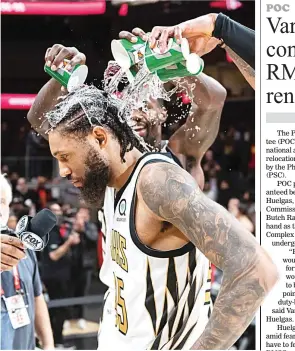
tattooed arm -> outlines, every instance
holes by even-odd
[[[147,165],[140,174],[137,189],[139,200],[147,211],[159,221],[168,221],[176,227],[215,265],[223,271],[223,278],[220,291],[210,318],[206,328],[194,345],[192,349],[207,350],[222,350],[230,348],[242,334],[253,319],[256,312],[267,294],[277,281],[277,270],[267,253],[261,248],[252,234],[243,228],[239,222],[222,207],[205,196],[197,186],[195,181],[186,171],[174,165],[163,163],[159,163],[151,165]]]
[[[232,59],[235,64],[238,68],[244,77],[254,90],[255,88],[255,70],[239,56],[229,47],[225,45],[224,47],[223,47]]]
[[[192,103],[191,110],[185,124],[173,134],[169,140],[169,146],[174,153],[194,157],[197,163],[200,162],[204,154],[213,143],[216,138],[219,128],[221,114],[226,96],[226,91],[224,87],[214,79],[202,73],[197,78],[193,77],[187,77],[179,81],[180,86],[191,95]]]

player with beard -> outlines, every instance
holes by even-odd
[[[204,196],[193,178],[172,160],[168,153],[141,153],[141,144],[126,121],[122,123],[118,116],[119,101],[93,87],[83,87],[70,94],[45,116],[51,128],[48,134],[52,155],[58,159],[61,177],[67,176],[82,192],[86,201],[98,205],[107,187],[115,188],[116,194],[112,225],[108,233],[111,245],[107,247],[115,289],[107,299],[99,337],[99,349],[114,349],[118,347],[125,349],[227,349],[236,341],[252,320],[258,307],[277,280],[277,271],[271,259],[248,231],[222,207]],[[224,275],[219,294],[211,313],[208,282],[209,260],[222,270]],[[248,293],[249,286],[254,290],[250,297]]]
[[[184,125],[171,136],[168,141],[162,141],[162,124],[167,120],[167,113],[161,100],[150,99],[147,106],[148,110],[147,114],[141,110],[135,110],[131,116],[135,123],[134,130],[148,143],[162,152],[170,152],[176,161],[193,176],[202,191],[204,184],[204,176],[201,166],[202,157],[215,140],[219,129],[221,113],[226,95],[225,89],[215,80],[202,73],[197,77],[188,77],[179,81],[182,88],[190,92],[192,99],[191,112]],[[112,222],[115,196],[114,189],[108,188],[105,198],[101,197],[100,201],[104,201],[103,209],[99,211],[98,215],[103,228],[104,238],[102,245],[104,261],[100,273],[101,280],[114,292],[114,284],[111,266],[108,262],[111,258],[108,254],[107,248],[111,243],[111,235],[107,235]],[[48,127],[45,122],[40,130],[39,126],[43,120],[44,112],[50,110],[57,103],[57,98],[61,95],[60,84],[52,78],[40,91],[28,115],[31,124],[39,133],[45,135],[43,127]],[[47,50],[45,57],[47,64],[54,68],[66,57],[74,63],[85,63],[86,59],[84,54],[80,53],[74,48],[66,48],[57,44]],[[145,33],[140,29],[136,28],[130,33],[124,31],[119,34],[121,38],[130,39],[135,36],[139,36],[144,40]],[[96,181],[87,178],[82,193],[99,194],[100,192],[94,190],[91,186],[95,187]],[[88,167],[95,166],[96,157],[89,157],[90,163],[86,160]],[[112,295],[109,290],[106,294],[110,299]]]
[[[119,123],[114,105],[106,115],[102,106],[106,99],[103,95],[87,92],[87,90],[68,96],[72,101],[63,109],[65,116],[53,110],[51,122],[57,126],[49,135],[51,148],[59,161],[61,175],[66,176],[79,188],[85,199],[99,207],[104,196],[106,185],[113,186],[107,188],[106,199],[108,204],[113,203],[112,210],[107,206],[107,222],[111,224],[107,234],[106,256],[102,271],[102,279],[109,287],[104,310],[104,316],[99,341],[100,348],[119,345],[125,348],[188,348],[199,337],[194,349],[218,349],[228,347],[242,333],[251,319],[255,310],[275,280],[275,269],[263,280],[263,271],[269,263],[268,258],[259,259],[261,252],[253,243],[247,248],[249,238],[238,235],[239,229],[226,212],[204,197],[186,173],[177,168],[174,161],[167,155],[147,155],[141,159],[139,150],[141,146],[126,123]],[[28,117],[41,134],[46,127],[39,129],[42,114],[54,106],[60,93],[60,85],[51,79],[41,90]],[[210,314],[210,279],[208,279],[209,263],[201,251],[217,265],[225,270],[224,293],[216,305],[206,331],[202,334]],[[52,66],[66,56],[74,62],[85,63],[85,56],[73,48],[66,48],[55,44],[47,53],[46,59]],[[96,135],[97,127],[93,127],[85,117],[85,111],[98,117],[98,124],[107,130]],[[250,305],[242,300],[248,285],[258,285]],[[243,317],[226,308],[229,303],[243,307]],[[151,101],[153,109],[152,115],[160,117],[163,112]],[[208,122],[218,125],[220,114],[208,118]],[[236,269],[230,268],[245,255],[246,259]],[[236,253],[238,245],[245,245],[243,252]],[[243,267],[250,267],[247,276],[243,275]],[[55,91],[55,98],[50,97],[49,91]],[[114,200],[114,189],[118,193]],[[107,153],[101,152],[107,146]],[[224,246],[229,239],[230,246]],[[127,148],[132,150],[125,155]],[[79,99],[73,100],[78,93]],[[143,193],[150,198],[144,199]],[[211,105],[204,104],[203,109]],[[224,335],[230,335],[226,341]],[[101,100],[101,105],[94,106]],[[225,294],[230,291],[230,298]],[[241,320],[239,327],[236,320]],[[238,278],[233,285],[234,277]],[[119,158],[118,147],[121,151]]]

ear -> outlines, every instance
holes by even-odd
[[[104,128],[100,126],[95,126],[92,131],[92,135],[99,144],[101,148],[105,148],[106,145],[108,140],[108,135],[105,128]]]

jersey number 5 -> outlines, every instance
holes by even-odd
[[[114,275],[115,280],[116,292],[115,300],[116,318],[116,326],[122,334],[126,335],[128,330],[128,324],[127,313],[126,309],[125,300],[121,295],[121,294],[124,289],[124,283],[122,279],[115,276]],[[121,313],[118,312],[118,307],[120,307],[121,311]]]

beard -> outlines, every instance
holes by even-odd
[[[90,146],[87,157],[85,163],[85,175],[83,181],[83,186],[80,190],[82,199],[87,203],[92,206],[98,207],[99,209],[103,207],[104,199],[106,188],[110,178],[110,169],[109,164],[106,159],[100,156],[92,146]]]

